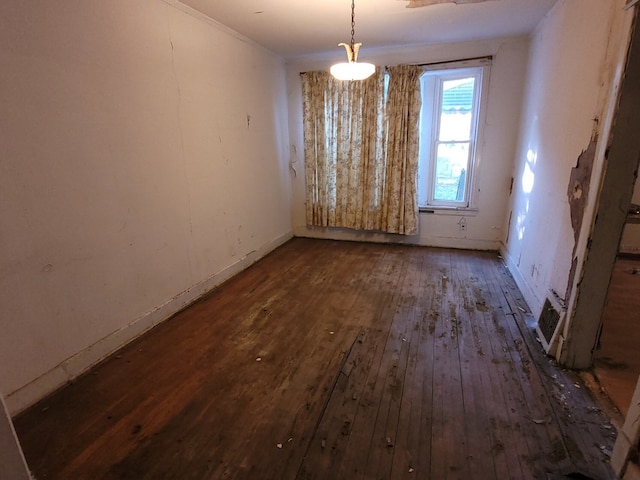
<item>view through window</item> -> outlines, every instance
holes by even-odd
[[[482,86],[483,67],[453,69],[426,71],[422,77],[423,105],[421,115],[421,131],[419,179],[419,207],[448,207],[467,208],[472,206],[472,188],[476,158],[476,143]]]

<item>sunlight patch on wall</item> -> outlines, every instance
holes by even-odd
[[[535,182],[535,175],[534,171],[537,160],[537,153],[530,148],[527,152],[527,161],[525,164],[521,180],[522,190],[525,195],[529,195],[533,190]],[[525,203],[524,211],[518,214],[516,227],[518,235],[518,239],[521,240],[524,238],[525,228],[525,221],[529,212],[530,203],[528,197]]]
[[[527,162],[525,165],[523,175],[521,180],[523,192],[526,194],[530,194],[532,192],[535,180],[535,175],[532,166],[535,166],[537,159],[537,154],[530,149],[529,149],[527,153]]]
[[[534,182],[535,176],[531,168],[528,163],[525,165],[524,172],[522,178],[522,188],[524,193],[529,194],[533,189]]]

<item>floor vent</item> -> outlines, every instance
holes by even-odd
[[[539,317],[536,329],[541,343],[546,353],[555,357],[558,344],[558,338],[560,330],[564,322],[565,312],[565,308],[554,293],[551,292],[545,301]]]

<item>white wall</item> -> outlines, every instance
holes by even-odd
[[[404,63],[426,63],[455,60],[490,55],[494,56],[489,79],[489,93],[485,123],[480,125],[484,132],[484,143],[478,146],[481,160],[478,171],[477,212],[430,214],[421,212],[419,220],[419,235],[405,236],[353,231],[345,229],[307,228],[305,216],[305,193],[301,87],[300,72],[314,70],[328,69],[330,65],[343,60],[344,52],[337,48],[333,56],[298,60],[287,65],[287,87],[289,102],[289,122],[293,165],[297,173],[293,186],[293,222],[296,235],[327,238],[384,242],[401,242],[458,248],[497,249],[503,236],[503,226],[521,110],[523,89],[529,44],[527,38],[505,38],[478,42],[368,51],[364,44],[359,56],[361,60],[389,66]],[[458,223],[463,215],[466,219],[467,225],[466,231],[461,231]]]
[[[128,0],[43,2],[35,0],[5,0],[0,3],[0,209],[2,220],[0,235],[0,388],[12,413],[17,412],[256,259],[291,236],[285,72],[282,60],[227,30],[168,0]]]
[[[624,1],[606,2],[599,0],[560,0],[534,32],[532,41],[522,125],[514,170],[514,192],[510,205],[511,221],[503,252],[518,283],[535,315],[539,312],[548,291],[552,289],[562,296],[566,293],[573,253],[574,239],[567,193],[571,171],[582,151],[588,147],[593,134],[599,130],[593,119],[601,119],[610,94],[611,81],[617,66],[608,62],[607,55],[614,16],[621,11]],[[596,165],[588,201],[592,204],[597,194],[599,173]]]

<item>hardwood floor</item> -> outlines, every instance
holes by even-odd
[[[616,432],[575,375],[557,368],[535,342],[523,298],[496,253],[300,239],[294,239],[204,298],[129,345],[85,375],[14,419],[29,464],[38,479],[546,479],[579,473],[587,478],[614,479],[607,462]]]
[[[602,387],[625,417],[640,373],[640,356],[637,349],[640,344],[640,258],[621,256],[616,262],[612,276],[606,305],[603,315],[603,326],[599,347],[595,355],[594,371]]]

